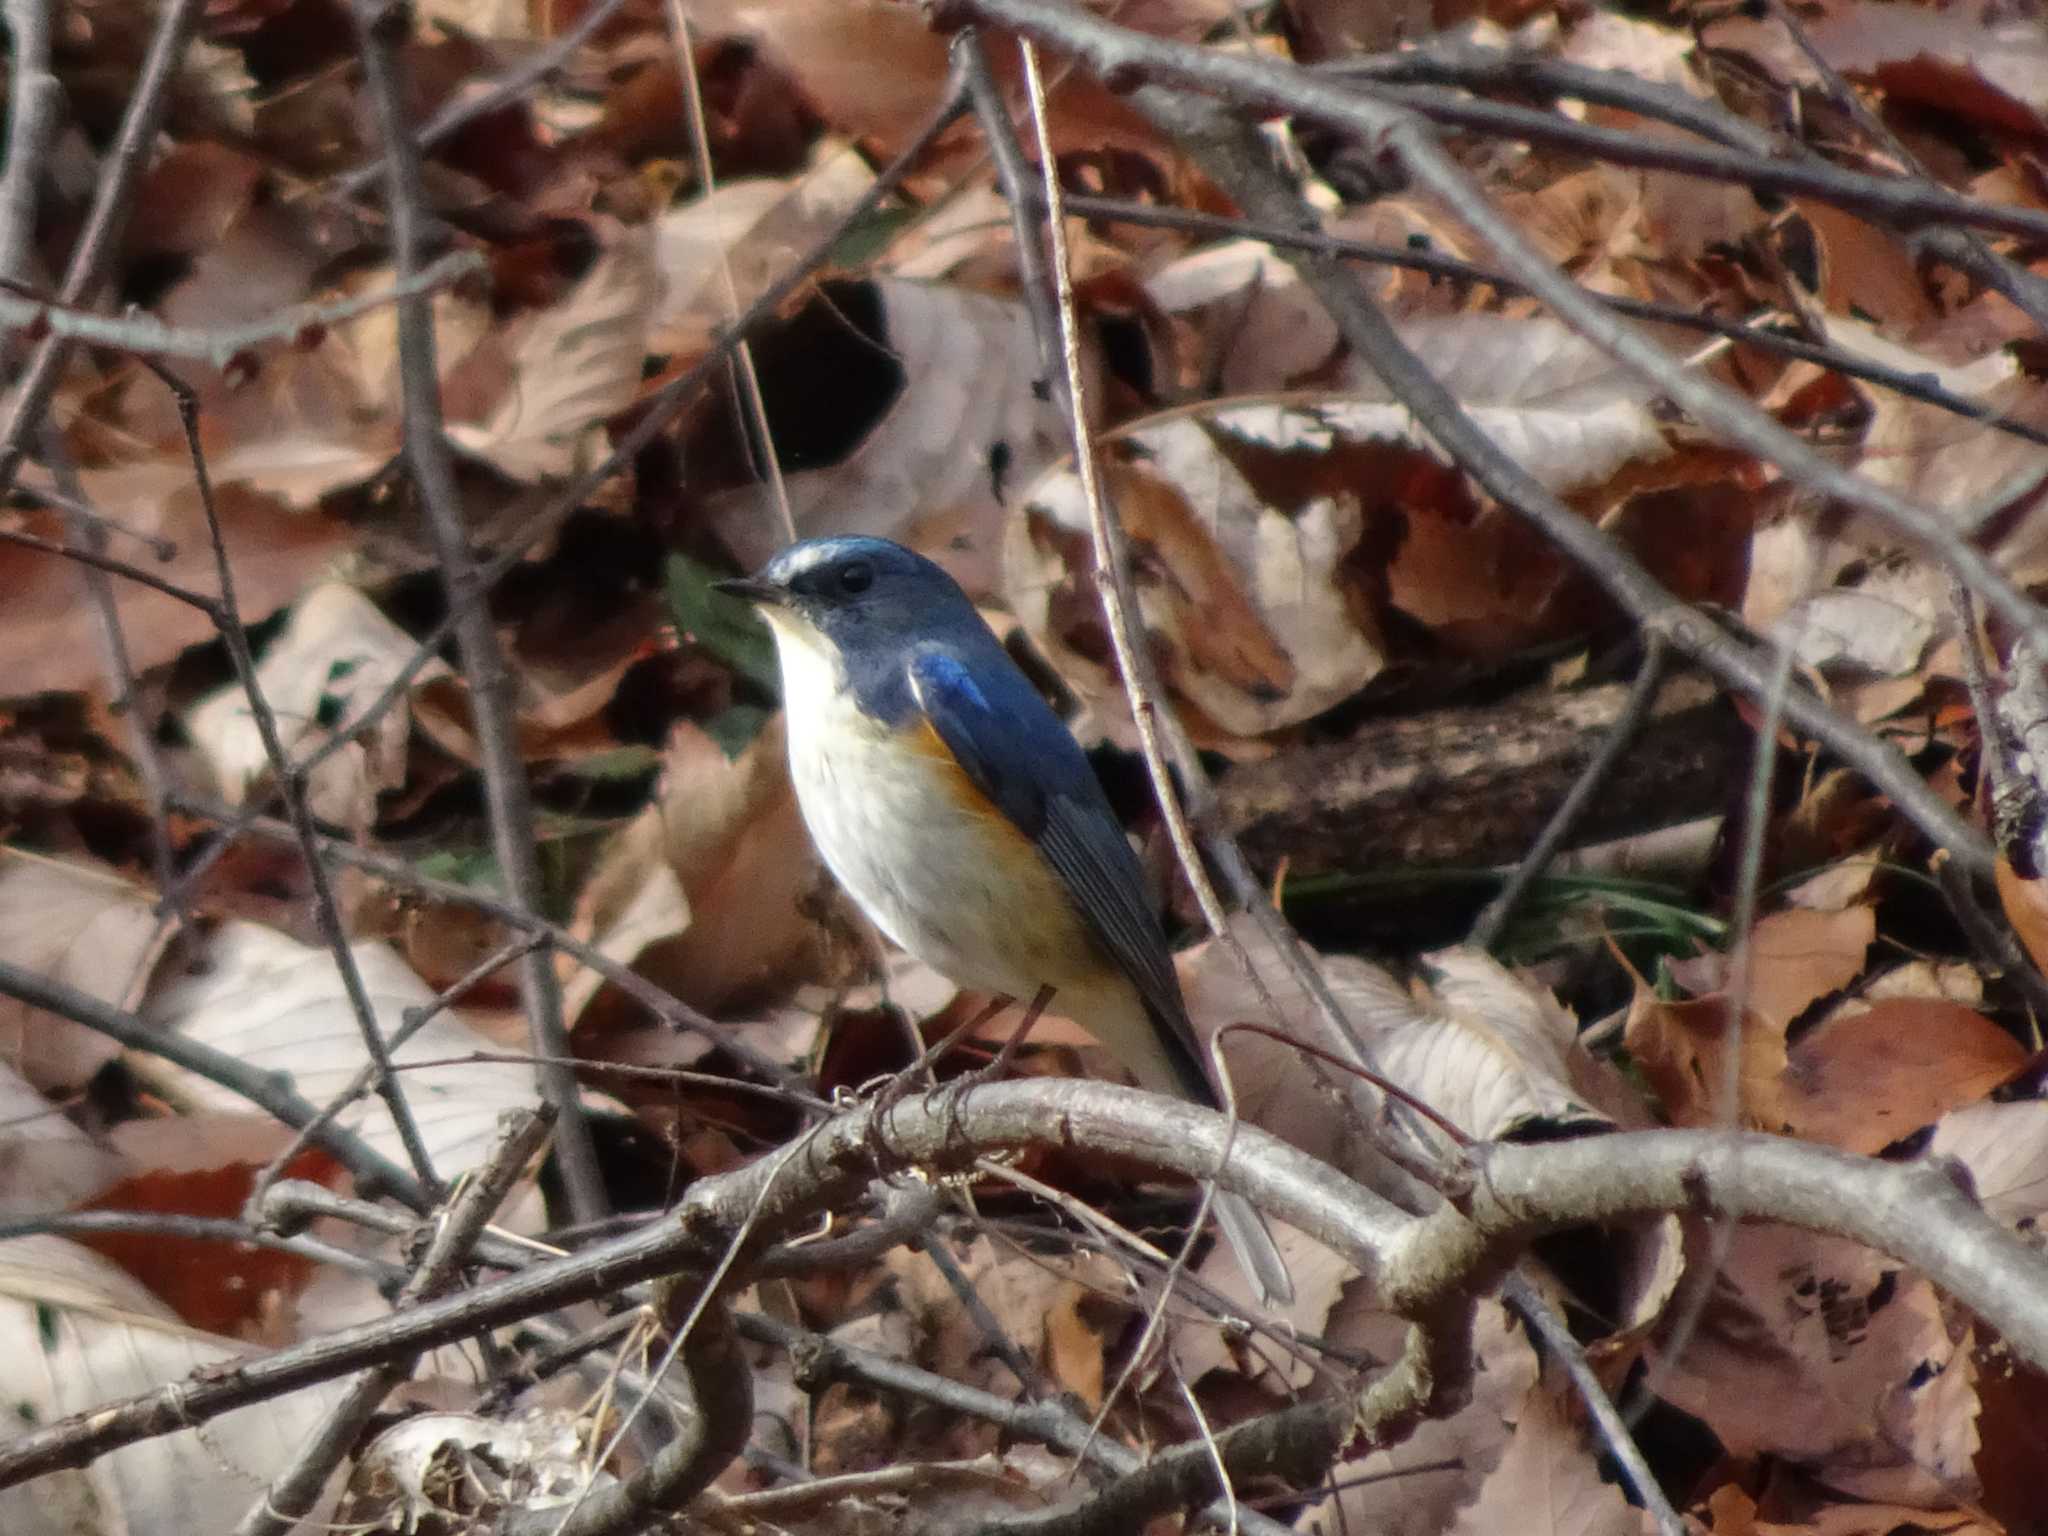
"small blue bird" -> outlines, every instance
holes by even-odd
[[[783,550],[752,577],[718,585],[756,604],[772,628],[780,661],[792,775],[802,813],[826,864],[859,906],[901,947],[963,987],[1026,1000],[1050,984],[1060,1011],[1087,1027],[1151,1090],[1217,1107],[1158,920],[1145,899],[1138,863],[1079,746],[941,567],[899,545],[867,536],[802,541]],[[1292,1297],[1287,1270],[1260,1216],[1242,1198],[1220,1193],[1213,1207],[1241,1265],[1269,1303]]]

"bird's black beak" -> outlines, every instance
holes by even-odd
[[[782,605],[787,601],[788,593],[784,587],[759,577],[745,577],[719,580],[711,584],[714,590],[755,604]]]

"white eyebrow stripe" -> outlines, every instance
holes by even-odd
[[[788,576],[793,577],[812,570],[829,559],[833,551],[827,545],[812,545],[785,555],[785,566]]]
[[[815,571],[819,565],[827,565],[845,553],[835,542],[827,540],[787,550],[775,558],[783,569],[779,579],[784,585],[793,582],[807,571]]]

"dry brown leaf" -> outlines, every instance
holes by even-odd
[[[1812,232],[1820,265],[1819,302],[1830,315],[1846,316],[1854,312],[1869,316],[1895,336],[1902,336],[1937,319],[1937,312],[1908,248],[1901,242],[1871,239],[1869,226],[1844,209],[1813,199],[1794,199],[1793,204]]]
[[[898,142],[919,128],[944,85],[948,65],[945,40],[927,27],[915,7],[888,0],[773,0],[764,4],[743,0],[700,0],[692,9],[692,25],[701,35],[744,34],[754,38],[788,74],[796,78],[822,118],[853,134]]]
[[[1877,933],[1874,907],[1856,906],[1833,912],[1794,909],[1766,916],[1752,929],[1747,966],[1747,1004],[1783,1030],[1816,1002],[1844,988],[1864,973],[1867,952]]]
[[[1756,1502],[1734,1484],[1728,1483],[1716,1488],[1705,1501],[1710,1521],[1711,1536],[1811,1536],[1811,1527],[1807,1525],[1789,1526],[1759,1522]]]
[[[656,621],[647,616],[654,603],[626,602],[603,624],[588,624],[572,637],[568,650],[543,658],[520,653],[514,657],[516,728],[520,754],[529,761],[571,762],[614,751],[620,745],[604,721],[605,707],[615,698],[622,678],[641,657],[635,653]],[[410,703],[412,718],[423,734],[455,760],[474,766],[481,762],[468,677],[443,670],[416,682]]]
[[[900,385],[864,438],[837,462],[821,468],[790,467],[784,479],[798,533],[806,537],[859,533],[885,536],[925,549],[977,597],[994,588],[1000,556],[1004,512],[1017,491],[1054,458],[1066,441],[1064,417],[1034,389],[1041,369],[1028,315],[1021,304],[937,285],[878,278],[869,285],[878,308],[880,336],[849,335],[844,344],[879,353],[900,373]],[[706,497],[712,523],[742,565],[758,565],[781,546],[780,521],[765,486],[752,485]],[[835,398],[815,405],[818,412],[872,412],[876,402]],[[793,357],[787,366],[803,372],[815,396],[817,358]]]
[[[1790,1052],[1787,1110],[1794,1133],[1853,1152],[1873,1154],[1950,1111],[1980,1100],[2026,1065],[2028,1054],[2013,1037],[1974,1010],[1937,998],[1898,998],[1844,1007],[1801,1036]]]
[[[7,623],[0,627],[0,669],[11,695],[84,689],[110,681],[98,612],[80,567],[69,560],[12,545],[0,545],[0,591],[7,593]],[[290,516],[268,499],[223,483],[216,488],[216,504],[233,567],[240,621],[253,626],[292,599],[312,576],[353,543],[354,533],[340,522],[320,516]],[[189,464],[180,459],[134,491],[94,487],[94,474],[84,476],[96,506],[125,526],[171,540],[178,552],[166,563],[138,556],[154,576],[209,598],[216,594],[215,565],[201,506],[191,485]],[[136,583],[115,579],[110,590],[127,650],[136,672],[160,665],[185,648],[217,636],[212,620],[197,608]],[[62,541],[63,526],[52,516],[25,514],[29,531]],[[117,556],[134,557],[134,549],[123,540]]]
[[[654,225],[654,261],[662,283],[661,300],[649,318],[655,349],[665,352],[703,346],[711,329],[753,302],[806,249],[839,221],[873,181],[872,173],[851,142],[827,138],[813,152],[808,170],[782,180],[752,179],[727,182],[701,198],[662,215]]]
[[[146,1286],[188,1324],[212,1333],[270,1345],[289,1343],[296,1334],[296,1304],[317,1267],[312,1258],[263,1245],[191,1237],[180,1233],[102,1231],[78,1235],[75,1241],[115,1263]],[[124,1177],[86,1202],[87,1210],[237,1222],[247,1209],[259,1172],[289,1139],[279,1135],[264,1156],[249,1161],[222,1161],[199,1167],[164,1168],[138,1159]],[[336,1164],[325,1152],[301,1148],[282,1167],[285,1178],[341,1181]]]
[[[1906,1504],[1835,1504],[1816,1511],[1811,1528],[1815,1536],[1868,1536],[1879,1531],[1887,1536],[1974,1536],[2009,1536],[2009,1527],[1987,1519],[1978,1512],[1956,1509],[1924,1508]]]
[[[1078,1284],[1070,1286],[1057,1297],[1045,1318],[1045,1357],[1049,1375],[1062,1389],[1078,1398],[1092,1413],[1101,1409],[1105,1382],[1104,1338],[1101,1327],[1083,1315],[1083,1305],[1093,1297],[1091,1292]]]
[[[1419,494],[1407,507],[1401,544],[1386,567],[1386,598],[1390,606],[1428,628],[1439,645],[1456,655],[1489,658],[1506,657],[1556,633],[1558,621],[1550,616],[1552,600],[1568,580],[1570,567],[1517,515],[1495,506],[1476,508],[1465,504],[1465,487],[1446,470],[1432,486],[1410,464],[1410,484]]]
[[[1737,1226],[1698,1329],[1676,1357],[1654,1344],[1654,1380],[1659,1395],[1706,1421],[1731,1456],[1775,1455],[1804,1466],[1837,1488],[1859,1496],[1946,1508],[1974,1488],[1975,1404],[1967,1328],[1957,1339],[1929,1282],[1855,1243],[1768,1224]]]
[[[526,481],[565,477],[584,467],[587,431],[626,406],[637,395],[648,345],[649,323],[659,289],[650,235],[641,230],[615,233],[589,272],[563,301],[534,315],[512,345],[508,392],[479,425],[451,421],[447,432],[454,443],[510,478]]]
[[[1723,1093],[1729,1071],[1730,1003],[1718,995],[1681,1003],[1661,1000],[1645,985],[1638,982],[1625,1027],[1625,1043],[1631,1058],[1655,1090],[1658,1101],[1673,1125],[1700,1127],[1730,1123],[1731,1113]],[[1734,1116],[1751,1129],[1782,1130],[1788,1119],[1786,1075],[1788,1057],[1783,1026],[1771,1023],[1754,1010],[1742,1012]]]
[[[2037,24],[2017,17],[1987,21],[1964,6],[1942,13],[1914,5],[1865,2],[1832,6],[1811,29],[1812,40],[1829,62],[1848,75],[1872,77],[1890,96],[1978,120],[1988,125],[2036,136],[2048,128],[2048,43]]]
[[[1341,1489],[1336,1498],[1311,1505],[1295,1522],[1296,1531],[1324,1534],[1332,1530],[1372,1531],[1378,1536],[1441,1536],[1461,1507],[1470,1502],[1502,1458],[1512,1438],[1511,1423],[1539,1379],[1537,1358],[1521,1327],[1495,1299],[1482,1298],[1475,1312],[1474,1341],[1478,1362],[1471,1401],[1450,1417],[1425,1421],[1397,1446],[1342,1462],[1332,1469],[1331,1480]],[[1405,1323],[1368,1310],[1369,1299],[1357,1298],[1351,1314],[1332,1321],[1331,1340],[1382,1360],[1397,1357]]]
[[[918,7],[893,0],[696,0],[691,15],[700,35],[746,34],[797,81],[819,115],[851,136],[879,138],[892,151],[921,126],[944,91],[948,65],[947,40],[927,24]],[[1156,151],[1159,144],[1143,118],[1090,75],[1078,72],[1056,77],[1049,104],[1054,151],[1100,151],[1108,146]],[[1123,25],[1145,27],[1148,19],[1164,33],[1194,40],[1213,28],[1218,9],[1213,0],[1147,0],[1118,15]],[[1003,38],[986,39],[996,77],[1017,100],[1015,51]]]
[[[1783,1129],[1790,1114],[1786,1031],[1814,1003],[1837,992],[1861,975],[1875,931],[1875,909],[1861,905],[1830,911],[1796,907],[1760,920],[1752,931],[1745,977],[1747,1006],[1742,1033],[1739,1094],[1744,1122],[1761,1129]],[[1730,1000],[1722,994],[1734,977],[1734,956],[1708,951],[1670,966],[1673,978],[1700,996],[1689,1002],[1664,1002],[1639,984],[1626,1026],[1629,1051],[1654,1086],[1673,1123],[1688,1125],[1720,1124],[1728,1112],[1720,1100],[1729,1065],[1725,1056]]]
[[[1119,1293],[1118,1267],[1107,1257],[1086,1254],[1056,1265],[983,1237],[955,1249],[954,1258],[998,1324],[1025,1357],[1055,1370],[1074,1373],[1059,1378],[1065,1387],[1093,1383],[1100,1396],[1103,1339],[1074,1312],[1094,1288]],[[916,1344],[909,1352],[923,1364],[950,1378],[1006,1394],[1016,1391],[1015,1379],[959,1304],[955,1290],[926,1254],[897,1248],[885,1262],[897,1280],[904,1319]]]
[[[1602,1479],[1593,1449],[1554,1394],[1539,1384],[1531,1389],[1515,1414],[1515,1428],[1499,1461],[1481,1486],[1478,1497],[1459,1512],[1448,1536],[1493,1536],[1509,1530],[1529,1536],[1647,1536],[1656,1529],[1646,1512],[1632,1506],[1618,1487]]]
[[[662,790],[656,800],[614,838],[579,899],[575,931],[612,959],[620,960],[695,1007],[716,1011],[736,996],[817,975],[824,941],[801,902],[823,878],[788,781],[780,717],[733,761],[699,727],[678,725],[667,747]],[[582,1020],[593,1001],[611,994],[596,975],[579,969],[569,981],[565,1000],[571,1019]]]
[[[1897,1505],[1829,1504],[1813,1512],[1812,1519],[1793,1523],[1759,1520],[1757,1503],[1731,1482],[1716,1489],[1706,1502],[1712,1518],[1711,1536],[2005,1536],[2005,1527],[1985,1523],[1975,1514],[1963,1511],[1943,1511]]]

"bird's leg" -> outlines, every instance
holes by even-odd
[[[1050,984],[1042,985],[1024,1010],[1021,1020],[989,1064],[956,1078],[942,1090],[949,1118],[957,1114],[958,1106],[967,1091],[976,1086],[999,1080],[1005,1075],[1015,1054],[1047,1008],[1055,990]],[[1001,999],[998,1009],[1009,1006],[1015,999]],[[977,1026],[994,1015],[989,1014],[976,1021]]]
[[[1005,1042],[989,1065],[968,1076],[974,1081],[996,1081],[1005,1075],[1014,1056],[1047,1008],[1054,994],[1055,988],[1048,984],[1041,986],[1025,1009],[1019,1025]]]

